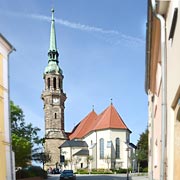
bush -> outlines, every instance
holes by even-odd
[[[45,179],[47,179],[47,172],[42,169],[41,167],[37,166],[32,166],[22,169],[18,170],[16,173],[16,179],[26,178],[31,177],[41,177]]]
[[[92,169],[91,175],[92,174],[112,174],[112,171],[111,170],[103,169]]]
[[[119,174],[123,174],[127,173],[127,169],[119,168],[120,169],[115,169],[113,171],[112,169],[113,173]],[[128,172],[132,172],[132,168],[130,168],[129,167]]]
[[[148,167],[144,168],[143,168],[142,172],[148,172]]]
[[[88,169],[78,169],[77,172],[77,174],[89,174],[89,173]]]

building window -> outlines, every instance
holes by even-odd
[[[57,113],[55,113],[54,117],[56,120],[57,116]]]
[[[120,157],[120,139],[118,138],[116,138],[115,143],[115,149],[116,147],[115,152],[115,156],[118,160]]]
[[[53,81],[53,86],[55,90],[56,88],[56,78],[54,76]]]
[[[49,79],[48,77],[47,82],[48,89],[50,89],[50,77]]]
[[[91,139],[91,144],[92,146],[93,142]]]
[[[172,22],[169,35],[169,40],[174,38],[175,31],[178,17],[178,8],[175,8],[174,11]]]
[[[102,137],[100,140],[100,159],[104,159],[104,139]]]

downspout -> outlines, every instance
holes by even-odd
[[[9,66],[10,62],[9,64],[9,58],[10,54],[14,51],[16,51],[16,50],[13,46],[8,54],[8,59],[7,57],[8,61],[8,65],[7,69],[8,67],[7,73],[8,71],[8,104],[9,120],[9,129],[10,145],[10,154],[11,170],[11,176],[12,180],[15,180],[15,167],[14,169],[15,164],[15,162],[14,164],[15,158],[13,161],[13,156],[12,143],[11,128],[11,119],[10,104],[10,77],[9,68],[10,70]]]
[[[160,26],[161,32],[160,30],[161,55],[161,60],[162,68],[161,72],[162,80],[162,105],[161,103],[162,111],[161,124],[162,126],[161,135],[162,147],[161,152],[161,156],[160,173],[160,180],[164,180],[165,178],[165,166],[166,162],[165,155],[165,145],[166,137],[167,111],[167,88],[166,90],[167,84],[167,79],[166,74],[167,74],[166,70],[167,66],[166,52],[165,37],[165,20],[162,15],[158,14],[156,11],[156,4],[155,0],[151,0],[151,2],[153,14],[160,22]]]
[[[155,100],[154,94],[151,98],[152,106],[152,116],[151,114],[152,118],[151,116],[152,120],[151,123],[152,121],[151,126],[152,137],[151,146],[151,180],[153,180],[153,164],[154,160],[153,162],[154,152],[154,98]]]
[[[97,131],[95,131],[96,133],[96,171],[97,169],[97,143],[98,145],[97,140]]]

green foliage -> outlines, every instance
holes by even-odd
[[[19,136],[13,133],[12,136],[12,144],[13,150],[15,153],[15,161],[16,167],[25,167],[28,163],[30,161],[31,147],[31,143],[24,138],[23,137],[19,137]]]
[[[88,169],[78,169],[76,173],[79,174],[89,174],[89,173]]]
[[[123,174],[127,173],[127,169],[121,168],[117,169],[112,170],[113,173],[119,174]],[[130,167],[128,170],[129,172],[133,170],[131,169]]]
[[[105,169],[92,169],[91,175],[92,174],[112,174],[112,171]]]
[[[140,138],[137,144],[137,148],[138,150],[137,149],[138,159],[138,163],[140,164],[140,168],[142,168],[143,169],[148,167],[148,131],[146,128],[145,132],[143,132],[140,136]]]
[[[16,172],[16,179],[19,179],[31,177],[41,177],[45,179],[47,179],[47,172],[42,169],[41,167],[35,166],[29,166],[31,167],[21,169]]]
[[[33,127],[31,123],[27,124],[25,122],[24,115],[22,109],[11,101],[10,104],[11,120],[11,124],[12,144],[12,148],[15,153],[15,166],[18,167],[24,167],[28,165],[30,163],[31,159],[31,154],[33,147],[35,144],[37,145],[41,143],[42,141],[43,140],[38,137],[38,131],[39,133],[40,129],[36,127]]]

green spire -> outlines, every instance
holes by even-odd
[[[52,14],[51,27],[50,42],[50,46],[49,50],[52,51],[54,50],[57,51],[56,39],[55,26],[54,13],[54,9],[51,10]]]
[[[54,13],[54,9],[51,10],[52,14],[51,26],[50,39],[50,47],[48,53],[48,65],[45,69],[44,74],[51,73],[61,73],[62,75],[62,70],[60,68],[58,64],[58,58],[59,54],[57,49],[56,40],[55,26]]]

